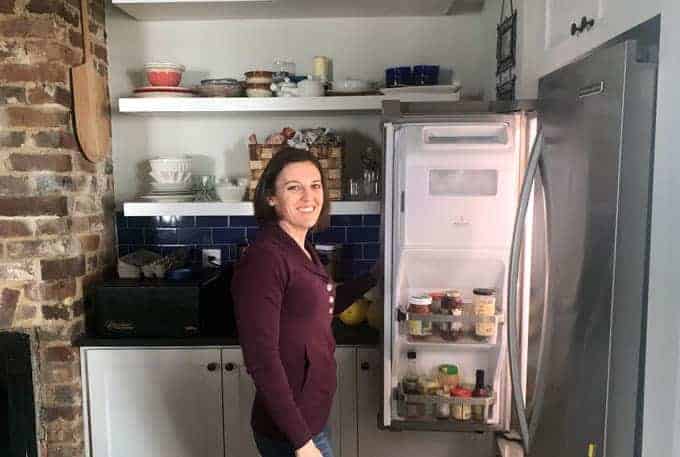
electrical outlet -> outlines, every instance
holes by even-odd
[[[214,267],[221,264],[221,249],[202,249],[202,267]]]

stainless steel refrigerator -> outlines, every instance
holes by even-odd
[[[541,79],[538,100],[532,103],[489,104],[384,102],[384,193],[383,206],[384,284],[383,396],[381,425],[396,430],[484,431],[496,433],[500,442],[514,441],[522,446],[501,445],[501,454],[521,446],[525,455],[544,457],[598,456],[622,457],[638,455],[640,444],[649,218],[656,65],[646,61],[636,41],[627,41],[601,49]],[[488,391],[469,398],[478,369],[484,370]],[[458,390],[450,389],[453,382],[451,364],[458,368]]]

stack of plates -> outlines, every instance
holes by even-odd
[[[147,86],[134,89],[134,96],[139,97],[194,97],[194,92],[190,89],[185,87],[173,86]]]
[[[151,191],[149,194],[140,196],[140,199],[148,201],[163,202],[182,202],[193,201],[194,197],[194,193],[191,188],[191,183],[167,183],[151,182]]]

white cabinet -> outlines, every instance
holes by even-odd
[[[488,457],[493,455],[495,440],[492,433],[457,433],[413,431],[399,431],[379,430],[378,425],[378,417],[382,395],[382,357],[379,349],[357,348],[357,395],[358,457],[426,456],[431,457],[447,457],[458,455],[469,457]]]
[[[245,367],[241,350],[237,348],[84,348],[82,352],[84,389],[84,409],[89,457],[259,457],[252,436],[250,421],[252,403],[255,395],[254,385]],[[352,348],[337,348],[336,354],[338,386],[329,421],[332,444],[336,457],[357,457],[356,396],[356,350]]]
[[[140,348],[130,349],[83,350],[87,408],[85,413],[88,417],[91,457],[223,457],[222,419],[220,361],[220,349],[170,349],[156,350]]]
[[[537,94],[537,81],[543,76],[575,60],[612,39],[659,14],[661,10],[661,0],[521,0],[518,4],[518,98],[534,98]],[[592,27],[572,36],[571,29],[573,23],[580,27],[583,16],[594,21]]]

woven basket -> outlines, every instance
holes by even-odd
[[[326,192],[330,200],[337,201],[342,199],[342,177],[344,150],[344,145],[337,146],[317,145],[310,146],[310,151],[314,157],[318,158],[326,179]],[[248,191],[248,199],[253,201],[256,186],[265,168],[273,156],[282,149],[286,145],[275,145],[249,144],[249,155],[250,159],[249,164],[251,178]]]

